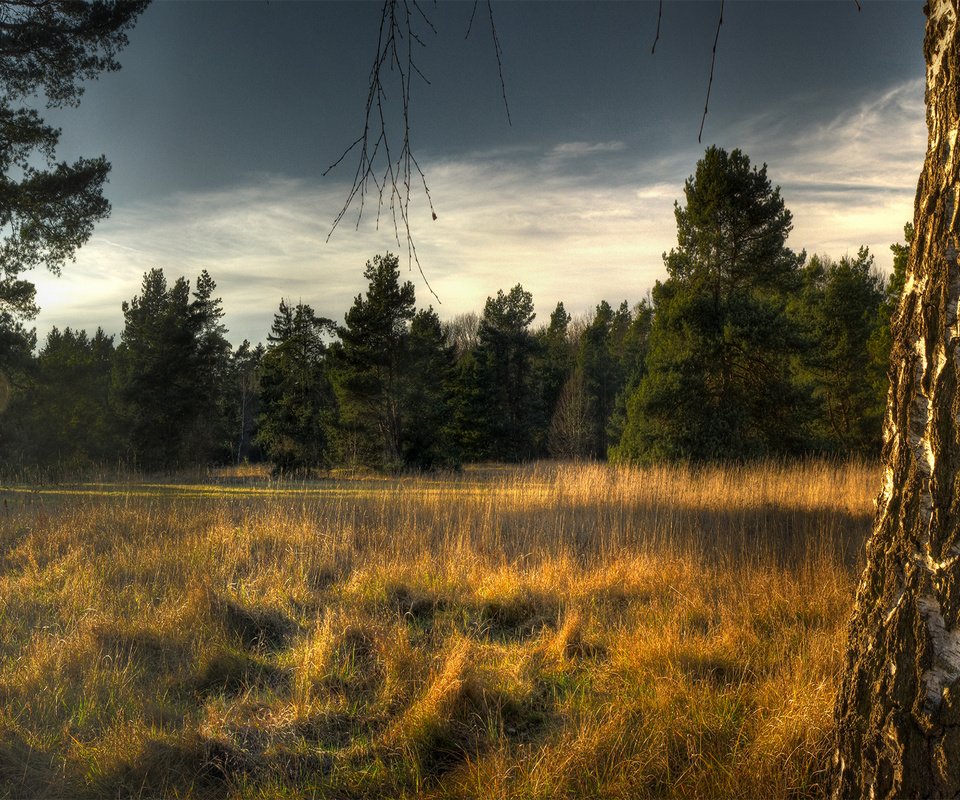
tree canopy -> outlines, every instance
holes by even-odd
[[[785,246],[793,221],[777,189],[771,185],[764,167],[752,168],[748,157],[740,151],[709,148],[684,186],[685,205],[675,204],[678,246],[663,257],[669,278],[653,288],[654,313],[647,358],[647,370],[628,406],[626,426],[617,450],[622,459],[676,458],[709,459],[748,457],[766,452],[793,452],[801,447],[802,437],[796,414],[797,400],[790,376],[790,355],[796,346],[797,332],[786,312],[788,295],[799,287],[802,258]]]

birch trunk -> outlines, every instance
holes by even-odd
[[[928,147],[915,201],[915,237],[909,259],[906,287],[894,326],[890,395],[884,433],[883,484],[852,621],[844,676],[836,706],[837,740],[833,769],[835,797],[960,797],[960,492],[960,392],[958,228],[960,157],[956,152],[960,102],[960,42],[957,23],[960,0],[929,0],[925,43]]]

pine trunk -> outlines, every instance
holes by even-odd
[[[867,564],[858,590],[842,684],[836,707],[837,745],[834,757],[834,795],[845,798],[960,797],[960,497],[960,435],[958,429],[960,370],[958,303],[960,296],[957,225],[960,187],[960,156],[955,152],[960,112],[960,47],[957,0],[929,0],[925,47],[927,69],[926,101],[929,142],[915,202],[915,232],[904,293],[895,323],[890,392],[885,426],[883,488],[878,499],[874,531],[867,547]]]

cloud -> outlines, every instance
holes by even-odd
[[[893,86],[839,115],[792,133],[783,131],[772,120],[758,121],[740,131],[744,150],[758,161],[768,161],[770,178],[782,187],[783,196],[794,217],[795,228],[791,240],[796,248],[806,247],[808,251],[841,254],[867,243],[883,266],[890,266],[889,244],[902,238],[903,224],[912,219],[916,186],[926,148],[926,131],[922,79]]]
[[[486,297],[520,282],[534,295],[540,320],[545,320],[558,299],[574,314],[592,309],[600,300],[637,302],[663,273],[661,254],[675,244],[674,205],[702,150],[692,145],[652,161],[639,145],[610,141],[565,143],[541,149],[494,150],[423,164],[439,219],[434,222],[424,197],[413,194],[411,222],[421,263],[441,302],[441,317],[481,309]],[[51,324],[122,330],[121,302],[137,293],[143,272],[154,267],[193,278],[205,267],[218,283],[232,340],[264,340],[281,296],[310,303],[319,313],[339,320],[363,285],[362,267],[374,254],[390,250],[404,254],[404,277],[414,281],[421,304],[436,303],[397,243],[389,215],[376,224],[376,209],[368,206],[359,226],[350,214],[327,243],[330,225],[347,194],[345,185],[264,175],[241,185],[212,191],[172,195],[163,201],[117,208],[60,278],[37,274],[41,335]],[[893,87],[836,117],[791,132],[769,116],[745,120],[717,137],[724,147],[741,147],[755,163],[768,162],[770,179],[780,186],[796,223],[790,246],[837,255],[869,244],[881,265],[889,265],[888,247],[912,213],[913,197],[925,147],[922,87],[914,83]],[[576,158],[577,170],[566,168]]]
[[[601,153],[621,152],[626,149],[626,144],[621,141],[610,141],[593,143],[587,142],[569,142],[559,144],[553,147],[549,154],[556,158],[580,158]]]

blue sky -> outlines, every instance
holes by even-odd
[[[511,123],[507,122],[485,8],[480,8],[469,39],[464,38],[473,3],[423,4],[437,33],[422,27],[418,65],[430,83],[414,81],[411,128],[414,150],[429,183],[437,221],[420,193],[411,199],[413,230],[423,267],[441,305],[411,271],[420,304],[434,303],[442,317],[481,310],[486,297],[520,282],[532,292],[542,321],[559,299],[574,313],[588,313],[600,300],[637,302],[664,273],[661,254],[675,244],[673,204],[707,144],[740,148],[767,170],[795,217],[790,246],[838,257],[867,243],[884,269],[911,211],[926,142],[923,107],[922,2],[825,2],[726,2],[704,139],[697,142],[720,3],[665,1],[657,53],[651,54],[659,9],[655,2],[494,2]],[[60,278],[34,272],[41,312],[36,322],[41,339],[51,325],[122,330],[121,301],[136,294],[144,271],[161,266],[170,278],[209,269],[223,298],[230,340],[264,340],[281,296],[308,302],[320,313],[339,320],[363,285],[363,264],[376,253],[398,249],[392,226],[368,213],[354,230],[354,216],[325,241],[352,179],[352,161],[325,177],[321,175],[360,132],[369,71],[377,43],[380,3],[154,2],[133,30],[119,70],[89,84],[80,106],[47,115],[63,128],[61,157],[105,154],[114,166],[107,192],[114,210]]]

